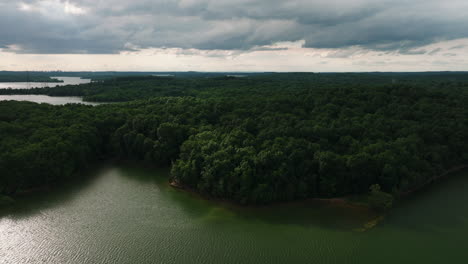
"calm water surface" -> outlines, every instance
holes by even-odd
[[[192,194],[173,189],[167,185],[167,171],[140,169],[129,166],[108,166],[97,171],[85,179],[54,191],[18,199],[16,206],[0,213],[0,263],[268,263],[464,263],[468,256],[468,173],[455,177],[417,195],[391,212],[379,226],[366,232],[356,231],[376,216],[360,211],[326,205],[310,204],[286,205],[262,208],[242,208],[204,200]]]
[[[46,103],[56,105],[61,105],[69,103],[78,103],[90,105],[96,105],[99,103],[84,102],[81,97],[54,97],[42,95],[0,95],[0,101],[12,100],[19,101],[29,101],[39,103]],[[52,87],[68,85],[76,85],[88,83],[92,81],[89,79],[83,79],[79,77],[51,77],[63,81],[63,83],[36,83],[32,82],[28,84],[29,83],[23,82],[18,82],[10,83],[0,82],[0,89],[12,88],[13,89],[22,89]]]
[[[61,80],[64,82],[60,83],[54,83],[32,82],[0,82],[0,89],[4,89],[8,88],[15,89],[24,89],[35,88],[54,87],[68,85],[75,85],[89,83],[91,82],[91,79],[83,79],[79,77],[51,77],[51,78]]]

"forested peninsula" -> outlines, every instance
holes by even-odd
[[[112,78],[82,85],[38,89],[0,90],[0,94],[40,94],[54,96],[83,96],[85,100],[99,102],[121,102],[96,106],[72,105],[56,106],[26,102],[0,101],[0,195],[13,196],[17,193],[43,186],[54,186],[67,179],[79,177],[79,172],[94,164],[110,159],[134,160],[163,167],[171,166],[171,181],[210,197],[228,200],[243,204],[264,204],[312,198],[324,198],[363,195],[373,192],[398,196],[420,187],[436,176],[468,162],[468,73],[394,73],[330,74],[291,73],[287,74],[261,74],[242,77],[217,77],[195,76],[173,77],[138,76]]]

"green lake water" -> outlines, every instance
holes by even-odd
[[[0,263],[156,263],[464,263],[468,257],[468,177],[466,172],[451,177],[401,203],[377,227],[364,232],[358,231],[376,216],[363,211],[331,205],[303,203],[256,208],[244,208],[217,202],[204,200],[193,194],[171,188],[167,183],[167,170],[141,169],[130,166],[109,166],[98,170],[85,179],[64,186],[56,190],[17,199],[15,206],[0,212]]]

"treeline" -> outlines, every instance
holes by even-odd
[[[0,89],[0,95],[11,95],[36,94],[54,96],[83,96],[85,101],[104,102],[125,102],[156,97],[177,97],[190,96],[204,98],[247,97],[257,96],[267,97],[271,95],[282,96],[303,95],[319,89],[352,88],[372,88],[402,86],[408,86],[422,88],[435,88],[468,87],[468,73],[462,73],[326,73],[287,73],[265,74],[251,74],[244,77],[233,77],[244,75],[197,73],[174,73],[178,76],[166,76],[138,75],[122,76],[118,75],[114,77],[98,74],[91,76],[86,76],[90,78],[105,78],[105,80],[96,81],[88,84],[63,86],[47,88],[23,89]]]
[[[269,77],[259,76],[244,78],[128,78],[76,87],[61,87],[54,91],[89,91],[95,86],[94,94],[85,95],[110,101],[120,94],[127,99],[153,97],[149,99],[95,107],[74,105],[54,106],[15,102],[0,102],[0,169],[1,193],[13,193],[18,190],[72,176],[74,172],[99,158],[117,157],[143,161],[161,166],[172,165],[171,178],[173,182],[213,197],[231,200],[246,204],[255,204],[315,197],[332,197],[368,193],[371,186],[396,195],[419,186],[435,175],[468,161],[468,91],[465,74],[452,80],[431,76],[412,82],[410,74],[404,84],[388,84],[389,79],[385,76],[343,74],[338,80],[327,80],[334,75],[296,74],[276,74]]]
[[[94,81],[103,81],[118,78],[128,78],[126,77],[134,78],[157,77],[167,77],[190,78],[212,78],[226,76],[252,76],[261,75],[265,73],[246,73],[224,72],[117,72],[113,71],[97,72],[85,72],[43,71],[0,71],[0,82],[23,82],[30,81],[43,82],[47,81],[56,82],[61,82],[57,80],[50,77],[80,77],[84,79],[90,79]]]
[[[49,76],[39,72],[14,72],[0,71],[0,82],[51,82],[53,83],[62,82],[61,80],[50,78],[52,76]]]

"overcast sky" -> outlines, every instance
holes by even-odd
[[[401,71],[468,70],[468,0],[462,0],[114,0],[0,0],[0,70],[110,70],[155,71]]]

